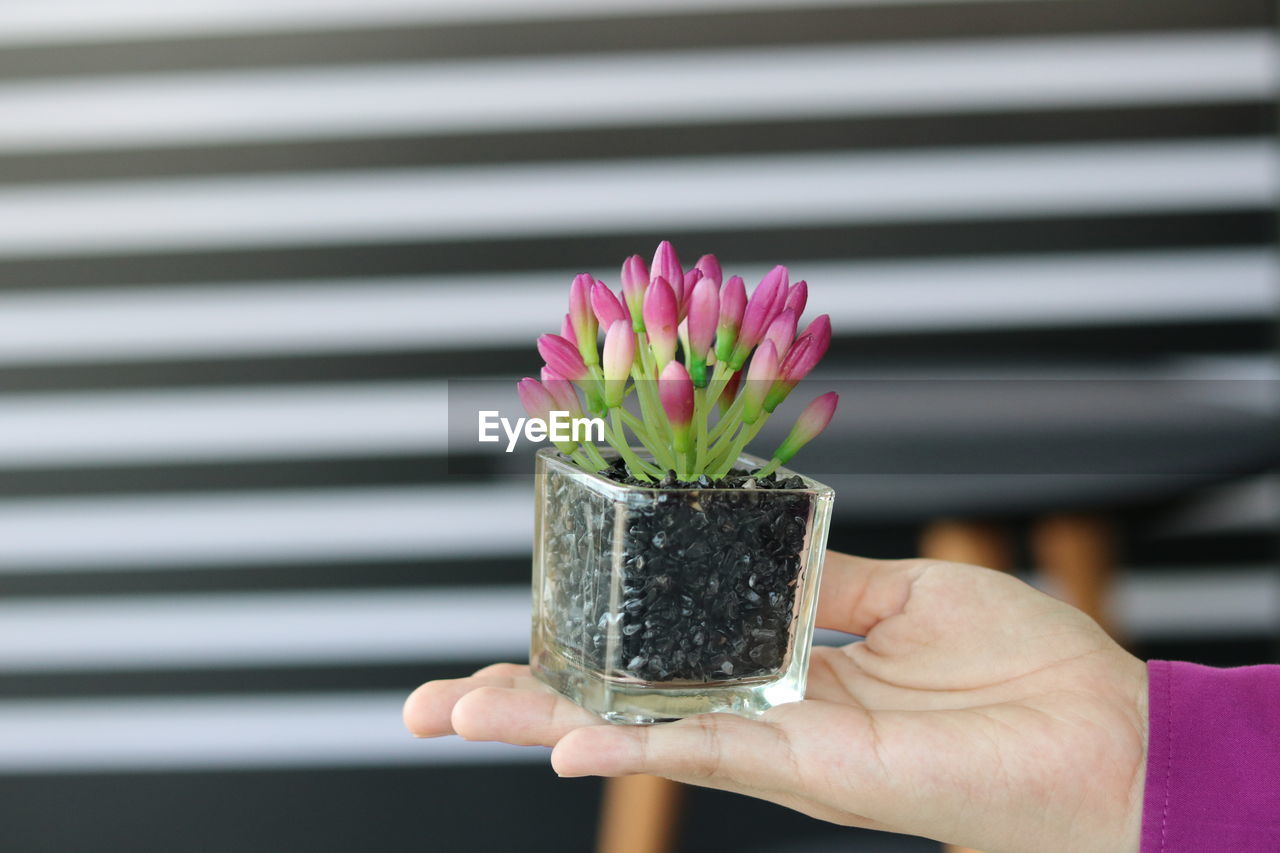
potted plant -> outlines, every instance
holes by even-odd
[[[743,452],[773,412],[826,353],[832,330],[825,314],[797,333],[807,298],[806,282],[790,283],[786,267],[775,267],[748,296],[740,276],[723,280],[719,262],[708,254],[686,273],[669,242],[661,243],[650,268],[636,255],[622,265],[621,296],[588,274],[575,277],[561,334],[540,337],[537,348],[546,363],[540,379],[524,378],[517,388],[529,416],[547,420],[555,413],[597,427],[596,442],[581,433],[552,435],[556,445],[538,452],[531,664],[539,679],[613,723],[647,723],[714,711],[753,715],[804,695],[817,592],[833,497],[831,488],[781,466],[828,425],[837,405],[834,392],[810,402],[788,436],[766,461]]]

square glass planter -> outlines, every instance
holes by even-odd
[[[644,724],[711,712],[729,712],[749,716],[804,697],[818,590],[833,500],[833,489],[789,470],[778,469],[778,482],[798,477],[795,488],[668,488],[626,485],[579,469],[548,447],[537,454],[531,665],[536,676],[560,692],[610,722]],[[736,468],[755,471],[766,461],[743,454]]]

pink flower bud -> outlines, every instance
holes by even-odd
[[[644,331],[643,308],[645,293],[650,281],[649,271],[643,259],[637,255],[633,255],[624,262],[620,279],[622,291],[633,325],[633,330],[638,333]]]
[[[651,282],[659,278],[665,279],[672,288],[674,292],[677,287],[683,289],[684,273],[674,249],[669,241],[662,241],[657,248],[650,267],[650,278]]]
[[[557,373],[573,382],[579,382],[588,377],[588,369],[577,347],[560,335],[546,334],[538,339],[537,346],[539,353],[549,367]]]
[[[591,289],[591,302],[594,314],[598,321],[600,327],[607,330],[618,320],[626,320],[630,326],[630,318],[626,307],[604,283],[597,281]]]
[[[561,329],[561,336],[577,347],[577,338],[573,328],[571,318],[569,314],[565,314]]]
[[[794,310],[797,320],[803,315],[807,303],[808,295],[808,287],[806,281],[802,280],[795,283],[790,287],[784,307],[784,309]]]
[[[751,296],[744,314],[736,345],[729,364],[736,369],[741,367],[750,351],[762,338],[769,325],[780,310],[788,290],[788,272],[786,267],[778,265],[764,277]]]
[[[771,341],[780,357],[784,357],[796,337],[796,331],[798,316],[792,309],[784,309],[771,323],[764,336],[764,341]]]
[[[767,340],[760,344],[752,357],[741,394],[743,406],[742,411],[742,419],[744,423],[753,424],[758,420],[766,398],[778,376],[779,362],[774,344]]]
[[[688,321],[689,342],[692,353],[704,360],[713,345],[720,312],[720,298],[717,284],[711,278],[703,278],[695,285],[689,300]]]
[[[663,370],[675,355],[678,338],[678,318],[675,294],[665,278],[659,276],[648,286],[643,308],[645,327],[649,337],[650,346],[656,359],[659,371]]]
[[[556,409],[555,401],[547,389],[535,379],[526,377],[517,384],[517,389],[522,405],[530,417],[546,420],[549,418],[550,412]]]
[[[571,418],[582,417],[582,410],[576,389],[571,382],[549,367],[544,366],[541,371],[542,383],[551,395],[555,404],[555,409],[568,412]]]
[[[821,357],[816,348],[816,341],[812,335],[804,334],[799,337],[782,360],[779,369],[779,381],[786,383],[797,383],[804,378]]]
[[[779,367],[778,377],[765,399],[764,406],[766,411],[773,412],[790,393],[803,377],[808,373],[808,368],[817,360],[812,358],[814,343],[813,336],[801,335],[790,348]]]
[[[814,319],[805,329],[802,335],[809,335],[813,337],[818,347],[815,363],[825,355],[829,348],[832,336],[832,329],[829,315],[823,314]]]
[[[735,275],[728,280],[720,295],[720,310],[716,344],[716,354],[719,361],[728,361],[733,351],[746,307],[747,301],[743,279]]]
[[[708,254],[701,257],[695,265],[695,268],[702,272],[703,277],[712,280],[718,289],[723,284],[723,275],[721,266],[715,255]]]
[[[680,291],[677,295],[677,302],[680,319],[683,321],[687,315],[690,300],[693,290],[699,281],[701,281],[703,274],[700,270],[692,269],[684,275],[683,285]]]
[[[773,321],[779,313],[783,311],[789,294],[788,277],[788,271],[783,266],[781,281],[775,292],[773,304],[769,308],[767,325]]]
[[[678,361],[671,361],[662,372],[658,381],[659,397],[663,408],[672,426],[678,430],[688,428],[692,420],[694,409],[694,389],[692,381],[685,367]]]
[[[583,273],[576,276],[571,286],[569,314],[575,335],[575,340],[581,355],[588,365],[598,364],[597,344],[598,324],[591,306],[591,293],[596,281],[590,274]]]
[[[838,406],[838,395],[834,392],[829,392],[818,397],[807,406],[800,416],[787,437],[772,457],[785,464],[799,449],[822,433],[830,423]]]
[[[533,378],[526,377],[517,384],[517,389],[522,405],[531,418],[550,421],[552,411],[569,411],[572,418],[572,410],[559,405],[551,391]],[[575,440],[565,442],[555,442],[558,449],[567,455],[574,452],[579,446]]]
[[[805,378],[819,362],[825,354],[830,344],[831,329],[828,315],[822,315],[813,321],[805,331],[795,342],[782,360],[779,370],[779,377],[765,400],[765,409],[770,412],[774,411],[799,382]]]
[[[621,405],[627,379],[636,355],[637,347],[637,339],[628,319],[618,319],[609,328],[606,336],[603,354],[603,370],[605,381],[604,399],[606,406],[615,407]]]

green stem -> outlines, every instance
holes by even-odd
[[[598,366],[588,366],[589,375],[590,393],[588,400],[590,400],[590,395],[594,395],[599,400],[603,407],[604,393],[604,381],[602,369]],[[591,410],[591,414],[596,415],[604,413]]]
[[[711,452],[711,458],[715,467],[714,460],[722,458],[726,448],[732,445],[735,434],[740,428],[744,428],[751,425],[743,425],[740,414],[735,416],[728,421],[726,430],[716,438],[713,444]]]
[[[639,358],[640,374],[637,379],[645,378],[643,379],[655,378],[655,367],[652,360],[653,356],[648,343],[647,334],[641,333],[637,335],[637,350]],[[633,363],[633,376],[636,373]]]
[[[758,478],[763,478],[773,473],[783,462],[775,456],[770,462],[755,475]]]
[[[642,420],[624,408],[621,407],[616,410],[624,422],[647,448],[651,450],[654,443],[653,439]]]
[[[723,364],[716,362],[711,378],[706,389],[695,389],[695,408],[693,422],[695,433],[695,449],[692,474],[696,476],[704,472],[708,449],[713,437],[712,431],[709,427],[710,415],[732,374],[732,370],[726,373]],[[722,425],[718,423],[717,428]]]
[[[744,425],[735,438],[729,441],[727,445],[723,450],[723,456],[717,456],[714,469],[714,476],[718,478],[726,475],[743,451],[746,446],[759,432],[767,419],[762,417],[753,425]]]
[[[708,446],[708,433],[707,426],[706,397],[705,389],[695,389],[695,413],[693,428],[695,432],[694,441],[694,461],[692,473],[695,477],[703,473],[705,465]]]
[[[708,410],[715,405],[732,375],[734,371],[726,369],[727,365],[721,362],[717,362],[711,380],[708,384],[707,391],[707,404]]]
[[[669,426],[657,397],[655,384],[650,373],[647,344],[641,350],[641,364],[633,366],[633,375],[637,389],[637,399],[640,403],[646,438],[645,445],[660,465],[667,469],[675,468],[675,458]]]
[[[721,438],[726,432],[732,432],[738,425],[743,406],[742,402],[743,398],[739,396],[721,418],[711,431],[710,441],[714,442]]]
[[[608,467],[608,464],[594,444],[585,441],[582,445],[582,450],[593,465],[598,466],[590,469],[594,471],[598,471]]]
[[[688,483],[695,480],[699,473],[692,469],[695,459],[695,449],[692,447],[683,454],[684,471],[680,478]]]
[[[618,407],[611,411],[613,428],[610,434],[610,442],[626,462],[633,475],[642,480],[654,480],[655,476],[660,477],[661,473],[656,467],[643,462],[630,448]]]
[[[645,444],[659,465],[665,470],[675,468],[675,453],[670,439],[665,436],[655,436],[651,431],[650,443]],[[652,399],[653,393],[652,388],[639,392],[645,423],[651,424],[660,429],[665,420],[659,403]]]

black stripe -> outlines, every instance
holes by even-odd
[[[1132,650],[1139,658],[1165,660],[1186,661],[1220,667],[1231,667],[1256,664],[1280,663],[1280,636],[1273,632],[1270,636],[1260,636],[1256,638],[1202,638],[1178,639],[1173,637],[1153,639],[1135,645]]]
[[[552,162],[576,160],[632,160],[657,157],[702,157],[780,153],[918,149],[931,147],[1129,141],[1195,138],[1238,138],[1272,133],[1275,113],[1270,102],[1241,101],[1209,105],[1168,105],[876,117],[853,117],[520,131],[513,133],[470,133],[164,147],[144,149],[44,152],[0,155],[0,185],[13,185],[168,177]]]
[[[1125,567],[1143,567],[1150,566],[1175,570],[1193,570],[1207,566],[1217,568],[1235,565],[1280,565],[1280,536],[1273,532],[1231,533],[1170,537],[1156,537],[1135,535],[1145,527],[1149,529],[1154,520],[1149,513],[1146,519],[1135,523],[1136,531],[1125,539]]]
[[[0,825],[0,847],[12,853],[344,853],[373,850],[382,853],[491,853],[563,853],[593,849],[602,780],[595,778],[560,780],[543,761],[510,765],[331,768],[173,771],[140,773],[53,771],[47,774],[0,774],[0,799],[5,819]],[[813,819],[770,806],[776,814],[761,815],[767,804],[738,797],[714,809],[715,821],[752,825],[752,837],[781,844],[801,833],[814,834]],[[722,828],[696,849],[725,850],[714,839],[727,835]],[[823,833],[845,839],[860,831],[835,826]],[[406,755],[421,754],[423,746],[404,734]]]
[[[1192,248],[1271,245],[1275,231],[1274,211],[1262,208],[1214,212],[1184,212],[1105,216],[1093,215],[878,224],[687,229],[590,236],[519,237],[440,242],[411,241],[370,244],[90,255],[0,259],[0,291],[158,284],[205,284],[382,276],[439,276],[460,273],[559,271],[568,266],[596,270],[612,279],[624,257],[649,251],[662,239],[671,239],[688,258],[714,251],[729,264],[772,263],[783,257],[796,269],[806,261],[846,261],[900,258],[970,257],[997,254],[1160,248]]]
[[[0,674],[0,698],[46,699],[111,697],[116,698],[194,695],[241,694],[267,695],[372,690],[403,690],[406,694],[420,683],[429,680],[466,677],[492,660],[458,660],[446,662],[413,663],[405,662],[391,663],[369,662],[352,665],[295,666],[163,668],[136,670],[109,670],[51,671]]]
[[[423,485],[463,479],[487,479],[505,472],[498,457],[455,453],[448,456],[391,455],[342,458],[309,458],[236,463],[182,461],[175,464],[94,466],[84,468],[40,467],[0,470],[0,498],[114,494],[139,494],[242,491],[264,489]]]
[[[1028,5],[1009,2],[742,11],[683,15],[644,15],[599,19],[570,19],[352,28],[337,32],[281,33],[59,45],[17,46],[0,51],[0,80],[73,75],[143,73],[245,67],[280,67],[400,61],[446,61],[464,59],[684,50],[703,51],[717,48],[880,43],[907,40],[932,41],[976,38],[1162,31],[1194,31],[1269,26],[1274,18],[1273,5],[1259,0],[1167,0],[1157,3],[1128,0],[1058,0]]]
[[[381,588],[430,588],[460,586],[493,586],[529,584],[530,578],[530,556],[504,558],[451,558],[333,563],[268,564],[199,568],[169,564],[130,569],[87,571],[43,571],[27,573],[0,573],[0,600],[54,596],[91,596],[225,592],[311,591]]]
[[[1262,318],[1255,320],[1225,320],[1097,324],[970,331],[897,331],[890,333],[867,332],[834,340],[824,365],[837,372],[841,367],[862,370],[899,366],[982,365],[1014,358],[1035,359],[1037,364],[1076,366],[1108,363],[1118,359],[1150,359],[1185,353],[1249,354],[1267,350],[1274,344],[1274,324]],[[420,349],[311,356],[297,355],[228,359],[169,360],[157,362],[89,362],[0,368],[0,394],[58,390],[123,390],[183,386],[204,388],[285,384],[310,385],[332,383],[535,375],[541,365],[531,341],[519,349],[439,350]],[[29,478],[7,472],[0,475],[0,494],[23,490],[40,481],[39,489],[59,490],[55,479],[36,474]],[[215,474],[196,478],[217,489]],[[433,477],[427,469],[417,472]]]

